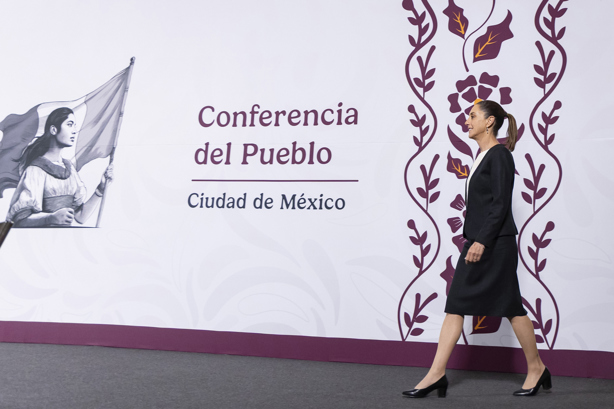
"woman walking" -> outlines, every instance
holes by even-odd
[[[481,151],[474,163],[467,181],[465,194],[467,210],[463,231],[463,235],[467,240],[459,258],[445,307],[446,316],[443,323],[435,358],[427,375],[416,385],[415,389],[403,392],[404,397],[423,398],[436,389],[439,397],[445,397],[448,384],[445,371],[449,357],[461,334],[465,315],[508,317],[527,360],[528,372],[522,388],[512,393],[517,396],[534,396],[540,388],[551,389],[551,375],[540,359],[536,343],[533,325],[522,305],[517,275],[518,255],[516,239],[517,232],[512,213],[512,195],[515,168],[512,154],[518,136],[514,116],[505,112],[501,106],[493,101],[483,100],[475,103],[466,122],[469,129],[469,137],[477,142]],[[506,145],[498,144],[497,134],[506,117],[508,121],[508,134]]]

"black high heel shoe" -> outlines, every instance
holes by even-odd
[[[401,392],[404,396],[412,398],[423,398],[427,396],[431,392],[434,390],[437,390],[439,399],[440,398],[446,397],[448,382],[446,375],[445,375],[436,382],[425,388],[421,389],[414,389],[407,391]]]
[[[512,394],[515,396],[532,396],[536,395],[541,385],[544,390],[548,390],[552,388],[552,384],[551,375],[547,367],[546,367],[536,384],[533,388],[527,389],[519,389]]]

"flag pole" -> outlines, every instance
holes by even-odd
[[[124,113],[124,109],[126,101],[131,79],[133,69],[135,60],[134,55],[130,60],[129,70],[128,71],[126,83],[124,91],[120,113],[116,126],[114,142],[113,143],[113,147],[109,156],[109,166],[113,163],[115,151]],[[104,191],[102,192],[102,196],[97,218],[96,227],[100,227],[102,212],[105,202],[107,192],[111,181],[107,180]]]

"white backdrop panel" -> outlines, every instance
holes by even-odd
[[[450,206],[465,184],[446,169],[448,152],[459,158],[447,135],[448,126],[463,139],[448,100],[458,81],[487,72],[500,77],[500,87],[512,87],[512,102],[506,107],[526,128],[514,154],[517,167],[514,208],[519,229],[531,217],[532,209],[521,196],[531,172],[525,154],[546,165],[542,183],[551,193],[560,179],[560,187],[546,207],[528,225],[520,248],[526,248],[551,220],[557,227],[546,236],[553,241],[539,253],[548,258],[541,287],[523,266],[519,270],[522,291],[527,300],[543,299],[543,314],[559,324],[556,348],[614,351],[612,237],[613,179],[609,170],[614,145],[611,121],[613,85],[609,78],[614,61],[607,20],[614,6],[600,1],[569,2],[569,10],[556,23],[567,28],[562,42],[568,59],[564,77],[542,110],[549,111],[557,99],[563,103],[551,128],[557,137],[551,149],[563,169],[561,177],[551,156],[538,146],[529,129],[530,113],[544,92],[533,81],[540,58],[535,43],[540,38],[534,24],[536,1],[497,2],[487,24],[468,41],[465,52],[469,73],[462,64],[462,39],[450,33],[444,11],[449,1],[430,1],[439,30],[420,55],[435,45],[432,61],[435,85],[426,98],[437,114],[437,129],[432,142],[405,172],[405,166],[417,149],[408,104],[425,114],[424,106],[408,85],[404,65],[412,49],[407,35],[417,36],[400,1],[206,1],[47,1],[3,2],[4,21],[0,28],[0,55],[4,56],[0,78],[0,117],[23,113],[42,102],[75,100],[91,92],[136,58],[114,162],[115,178],[107,193],[100,228],[69,228],[13,229],[0,254],[0,320],[114,324],[368,339],[399,340],[403,314],[411,309],[400,299],[417,272],[407,221],[411,220],[434,241],[428,259],[440,248],[430,268],[409,290],[439,296],[425,308],[424,332],[407,340],[436,342],[443,315],[446,282],[440,277],[450,256],[454,264],[459,253],[447,220],[461,214]],[[291,126],[283,116],[279,126],[252,126],[200,126],[198,113],[207,105],[226,112],[245,111],[248,115],[255,103],[261,111],[328,110],[336,122],[338,108],[350,124]],[[244,143],[267,149],[292,149],[292,142],[301,147],[327,148],[333,156],[327,164],[261,164],[256,156],[241,164]],[[497,59],[471,62],[473,40],[504,19],[509,10],[513,15],[511,27],[514,37],[503,43]],[[434,169],[441,195],[424,214],[407,194],[405,178],[415,196],[422,179],[418,165],[430,166],[433,156],[440,155]],[[342,210],[281,209],[281,197],[344,199]],[[192,193],[209,197],[246,197],[245,209],[191,208],[187,200]],[[508,323],[494,333],[469,335],[475,329],[468,318],[466,343],[516,346]],[[474,30],[487,19],[494,1],[458,1]],[[208,143],[210,151],[231,144],[230,164],[197,164],[193,156]],[[92,161],[80,173],[91,195],[109,159]],[[254,209],[254,201],[260,194],[273,200],[271,209]],[[13,189],[7,189],[0,201],[0,215],[7,213]],[[268,182],[197,182],[202,179],[264,180]],[[551,65],[559,67],[563,60],[557,52]],[[432,131],[436,123],[430,115],[426,120]],[[216,117],[208,110],[205,121]],[[416,0],[419,14],[425,7]],[[275,183],[269,180],[302,180]]]

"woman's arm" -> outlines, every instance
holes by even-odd
[[[480,243],[486,246],[490,246],[498,236],[505,220],[511,207],[513,185],[515,168],[513,158],[511,154],[507,149],[502,147],[493,152],[493,156],[489,159],[490,165],[490,186],[492,201],[489,206],[487,215],[483,222],[479,232],[475,238],[475,242]]]
[[[102,196],[97,194],[96,195],[96,191],[82,206],[78,208],[75,214],[75,220],[81,224],[85,223],[92,214],[101,201]]]
[[[83,205],[79,207],[75,213],[75,219],[78,223],[83,224],[89,218],[100,203],[104,192],[109,182],[111,182],[113,178],[113,166],[112,164],[107,167],[104,173],[98,186],[95,191],[90,197]]]
[[[74,219],[74,210],[71,208],[64,208],[52,213],[45,213],[41,212],[37,213],[33,213],[29,216],[20,220],[15,223],[15,227],[44,227],[52,225],[70,225]]]

